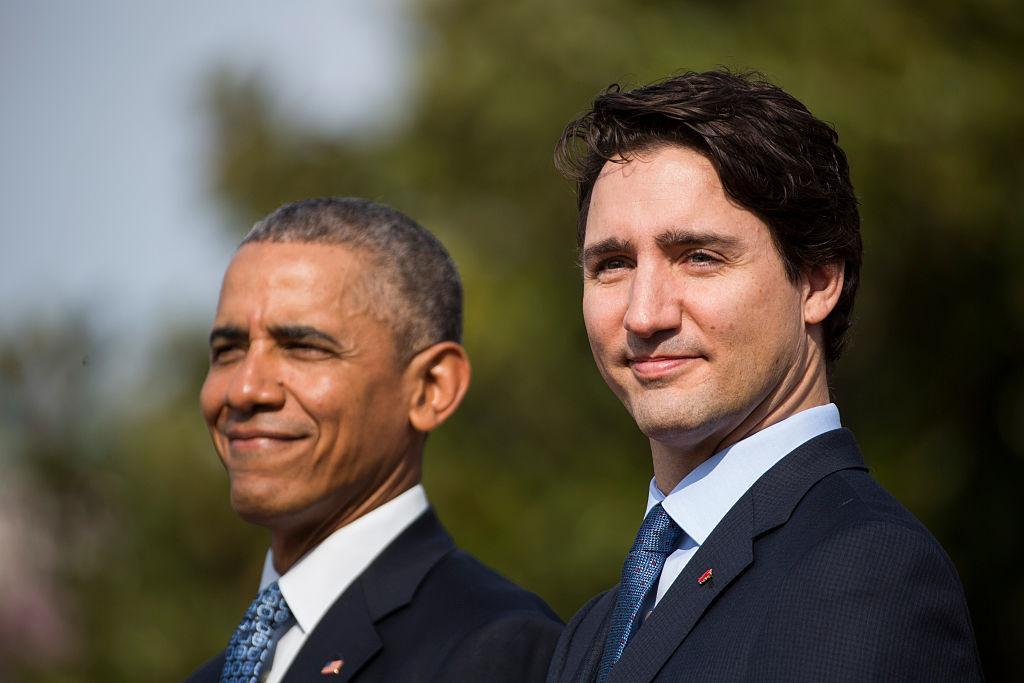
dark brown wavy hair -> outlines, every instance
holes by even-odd
[[[705,155],[715,167],[726,193],[737,203],[761,217],[769,227],[790,279],[795,280],[805,268],[832,263],[844,263],[844,281],[840,299],[822,325],[826,362],[831,366],[840,356],[850,324],[862,257],[859,214],[845,153],[838,145],[838,133],[828,124],[814,117],[802,103],[755,72],[733,73],[724,69],[706,72],[689,72],[626,92],[614,84],[595,98],[592,108],[567,125],[555,149],[555,165],[577,188],[578,209],[577,244],[583,246],[591,192],[605,162],[623,162],[638,154],[667,145],[681,145]]]

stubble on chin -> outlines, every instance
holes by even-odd
[[[636,397],[625,405],[641,432],[650,439],[666,444],[685,443],[698,439],[708,431],[713,429],[713,425],[719,421],[720,416],[716,415],[711,403],[694,396],[680,396],[670,388],[646,389],[644,395]]]

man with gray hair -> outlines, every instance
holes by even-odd
[[[338,675],[338,680],[542,680],[562,625],[541,599],[515,586],[456,548],[430,507],[420,480],[425,438],[456,410],[469,385],[470,369],[461,339],[462,291],[455,265],[439,241],[408,217],[391,208],[361,199],[314,199],[286,205],[256,224],[240,245],[226,273],[210,339],[210,368],[199,399],[215,445],[229,476],[232,507],[244,520],[268,528],[270,541],[259,592],[225,650],[193,675],[191,681],[294,681]]]

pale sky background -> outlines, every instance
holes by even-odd
[[[204,79],[216,68],[224,65],[244,74],[260,74],[277,100],[304,103],[288,110],[309,124],[336,130],[364,125],[399,107],[406,89],[411,33],[403,0],[316,0],[293,3],[252,0],[185,1],[168,3],[103,0],[0,0],[0,204],[0,333],[9,334],[33,319],[55,322],[75,311],[84,311],[105,337],[127,327],[135,344],[182,317],[206,325],[212,315],[220,279],[232,248],[210,195],[206,153],[210,121],[202,101]]]

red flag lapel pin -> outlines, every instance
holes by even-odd
[[[339,675],[342,669],[345,660],[339,658],[334,660],[328,661],[320,671],[321,675]]]
[[[708,583],[713,577],[713,568],[708,568],[697,580],[698,585],[702,586]]]

